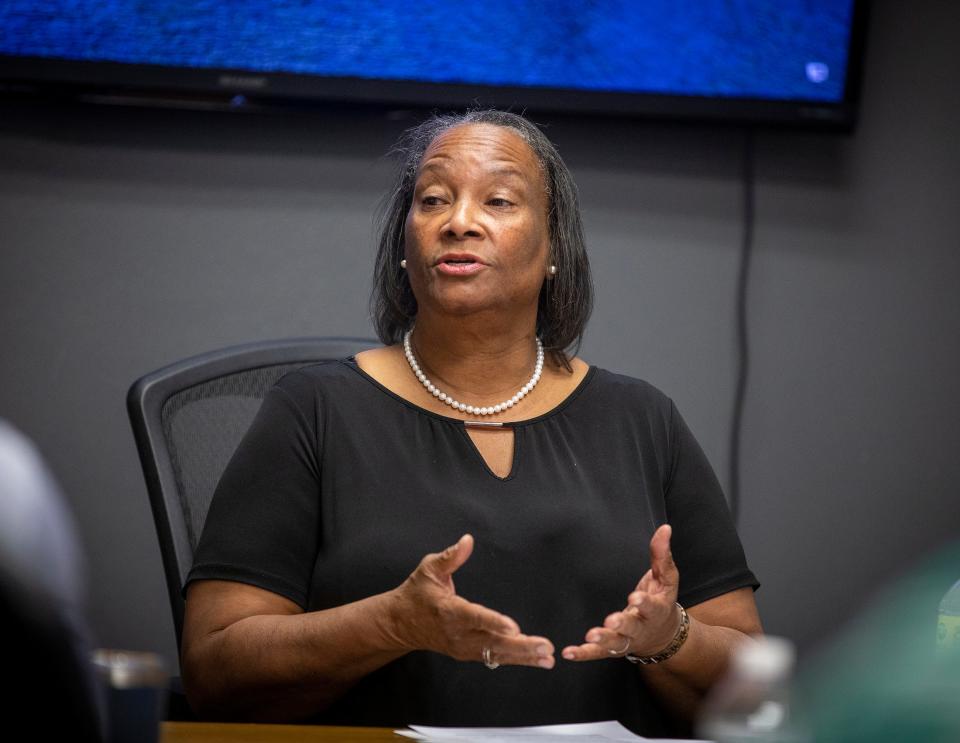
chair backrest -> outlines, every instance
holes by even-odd
[[[127,405],[149,494],[162,555],[179,650],[182,633],[184,602],[180,593],[193,563],[194,552],[217,484],[229,460],[252,421],[267,391],[281,376],[300,367],[323,360],[342,358],[381,345],[373,340],[354,338],[302,338],[252,343],[222,349],[183,360],[137,379],[128,392]]]

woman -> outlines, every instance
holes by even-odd
[[[399,147],[403,161],[383,219],[374,290],[376,323],[385,347],[289,374],[272,390],[217,489],[188,583],[181,666],[189,699],[203,717],[365,724],[517,725],[615,719],[644,734],[666,734],[678,728],[670,713],[689,720],[700,697],[722,670],[732,645],[761,630],[751,590],[758,584],[746,564],[718,484],[702,452],[669,399],[645,383],[591,367],[565,352],[580,341],[591,304],[590,280],[574,186],[555,149],[535,126],[513,114],[482,110],[455,117],[435,117],[410,132]]]

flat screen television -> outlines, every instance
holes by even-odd
[[[518,110],[647,116],[851,129],[855,122],[867,7],[867,0],[521,0],[495,5],[458,0],[421,4],[384,0],[27,0],[0,0],[0,87],[10,95],[70,95],[90,100],[184,106],[255,108],[341,102],[449,108],[486,104]]]

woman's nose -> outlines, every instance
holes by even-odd
[[[458,238],[477,237],[481,236],[481,230],[477,220],[477,212],[476,207],[470,199],[458,199],[452,206],[447,223],[444,227],[444,232],[450,236]]]

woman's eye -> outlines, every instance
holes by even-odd
[[[436,206],[442,203],[441,197],[433,195],[424,196],[421,200],[421,203],[425,206]]]
[[[513,204],[509,200],[501,197],[499,197],[490,199],[488,203],[492,206],[499,207],[511,206]]]

